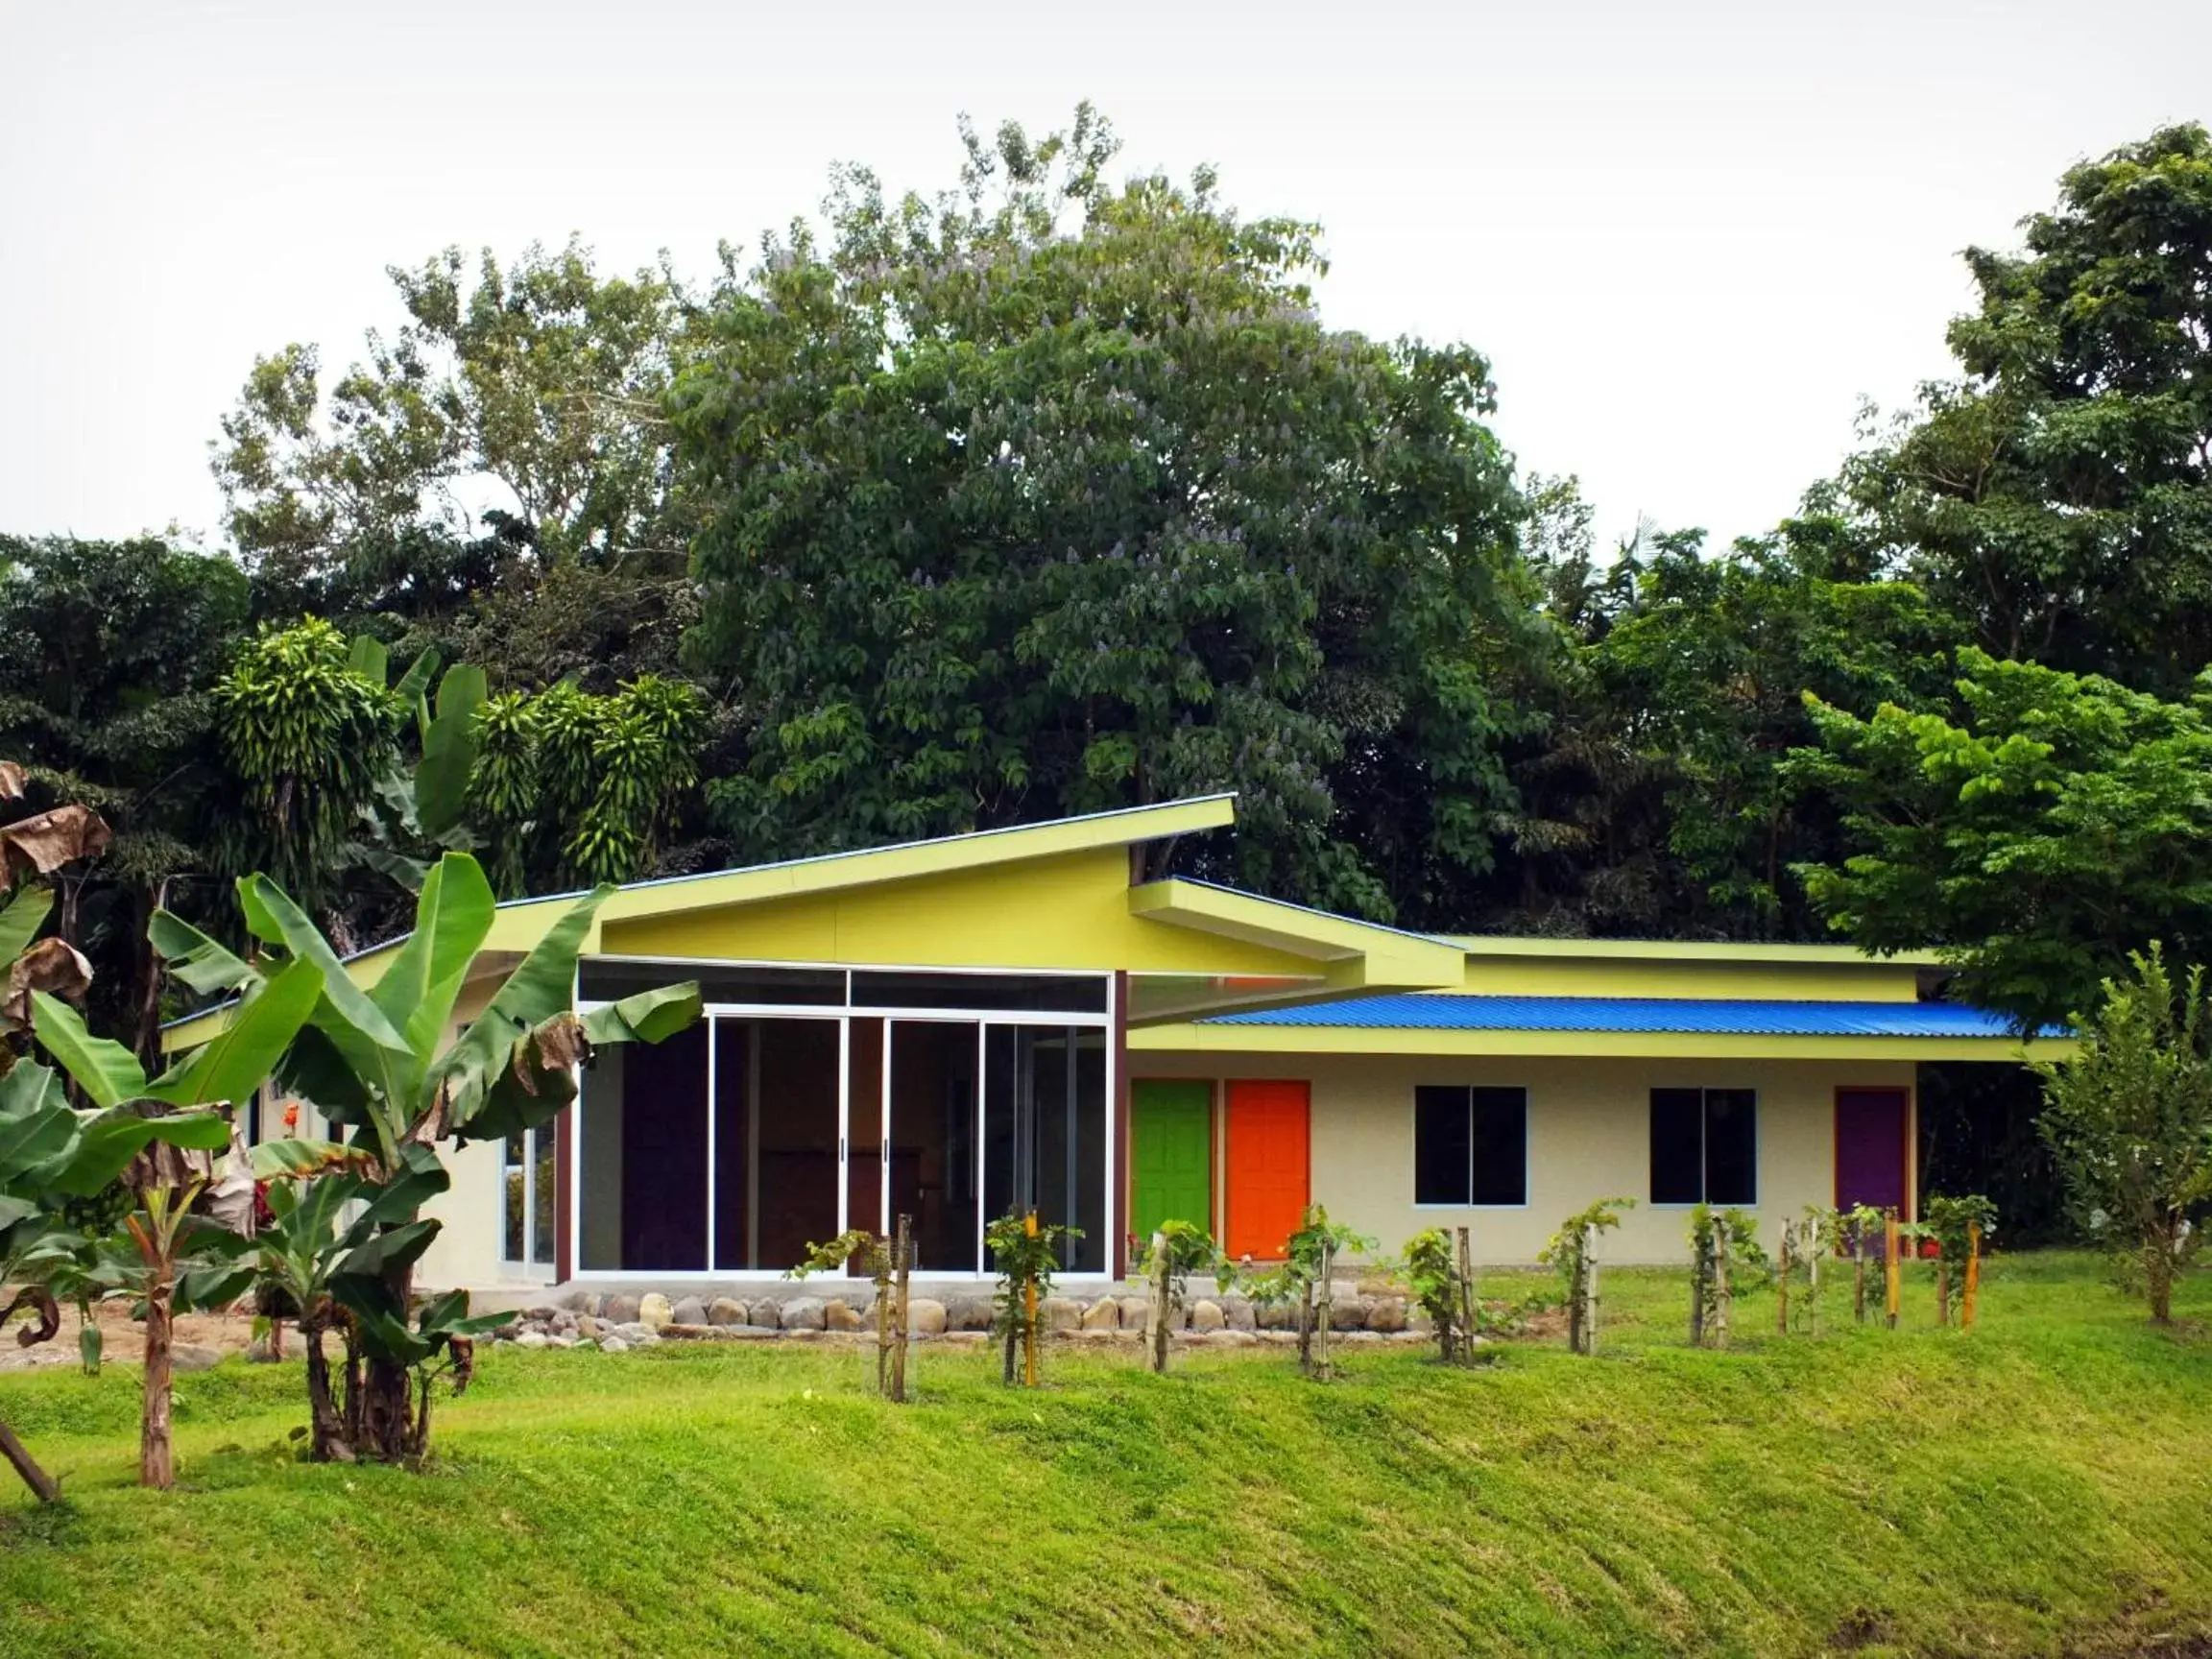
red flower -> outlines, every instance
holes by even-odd
[[[299,1126],[300,1111],[297,1101],[287,1104],[282,1115],[282,1126],[287,1133],[296,1132]]]

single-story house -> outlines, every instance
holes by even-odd
[[[1567,1214],[1607,1195],[1636,1200],[1605,1252],[1612,1261],[1679,1261],[1686,1208],[1701,1200],[1749,1208],[1771,1229],[1815,1203],[1916,1206],[1915,1066],[1935,1059],[2018,1063],[2024,1044],[1997,1016],[1932,998],[1936,965],[1928,957],[1871,958],[1850,948],[1437,935],[1377,926],[1186,878],[1136,879],[1138,848],[1231,825],[1233,798],[1218,796],[623,887],[599,910],[577,978],[581,1008],[681,979],[700,981],[707,1018],[661,1046],[603,1049],[583,1073],[579,1100],[542,1131],[457,1151],[425,1282],[474,1286],[777,1279],[815,1241],[910,1215],[923,1273],[986,1274],[985,1223],[1018,1206],[1082,1230],[1064,1250],[1066,1279],[1123,1275],[1132,1238],[1176,1216],[1208,1225],[1233,1256],[1277,1257],[1309,1202],[1394,1251],[1423,1227],[1466,1225],[1483,1262],[1528,1262]],[[573,897],[503,903],[460,1015],[468,1018]],[[373,982],[397,944],[357,957],[351,971]],[[191,1021],[170,1031],[173,1046],[204,1035]]]

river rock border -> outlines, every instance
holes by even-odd
[[[801,1295],[764,1291],[752,1297],[579,1292],[519,1310],[494,1336],[495,1343],[526,1349],[591,1347],[615,1354],[667,1342],[749,1341],[874,1335],[874,1293]],[[1194,1345],[1232,1347],[1295,1341],[1290,1309],[1231,1295],[1190,1298],[1176,1310],[1178,1340]],[[1040,1304],[1040,1321],[1047,1334],[1066,1340],[1104,1343],[1138,1340],[1146,1320],[1146,1300],[1137,1288],[1124,1286],[1090,1298],[1051,1296]],[[1332,1308],[1332,1333],[1352,1340],[1427,1341],[1431,1328],[1426,1313],[1402,1294],[1355,1291],[1348,1287],[1336,1293]],[[914,1340],[977,1344],[986,1340],[994,1317],[991,1297],[979,1292],[909,1299],[909,1325]]]

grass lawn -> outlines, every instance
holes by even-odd
[[[0,1487],[0,1654],[529,1653],[2212,1653],[2212,1281],[2188,1283],[2176,1334],[2153,1332],[2084,1259],[2051,1255],[1994,1263],[1974,1334],[1932,1329],[1932,1293],[1915,1271],[1905,1332],[1842,1328],[1818,1339],[1775,1339],[1771,1299],[1740,1301],[1734,1352],[1686,1350],[1681,1273],[1610,1271],[1604,1354],[1584,1361],[1551,1344],[1505,1344],[1482,1370],[1448,1373],[1420,1350],[1349,1346],[1338,1383],[1303,1383],[1285,1349],[1187,1356],[1162,1380],[1120,1350],[1054,1349],[1044,1392],[1004,1391],[984,1356],[924,1348],[919,1404],[898,1410],[866,1395],[862,1356],[799,1346],[488,1354],[469,1397],[444,1406],[426,1473],[297,1463],[286,1434],[304,1419],[300,1368],[226,1364],[179,1382],[180,1490],[164,1496],[134,1490],[136,1371],[0,1375],[0,1409],[66,1489],[64,1504],[41,1512],[20,1488]]]

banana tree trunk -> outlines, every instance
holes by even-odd
[[[301,1321],[307,1366],[307,1379],[311,1414],[310,1458],[315,1461],[354,1462],[354,1453],[333,1393],[331,1374],[324,1344],[325,1326],[317,1317]]]
[[[417,1439],[413,1369],[403,1361],[373,1355],[369,1358],[361,1401],[361,1420],[355,1445],[358,1453],[379,1461],[400,1463],[420,1455],[424,1448]],[[412,1307],[412,1265],[391,1271],[385,1279],[403,1320]]]
[[[174,1283],[165,1262],[147,1286],[140,1479],[141,1486],[165,1491],[174,1486],[172,1426],[173,1386],[172,1358]]]

